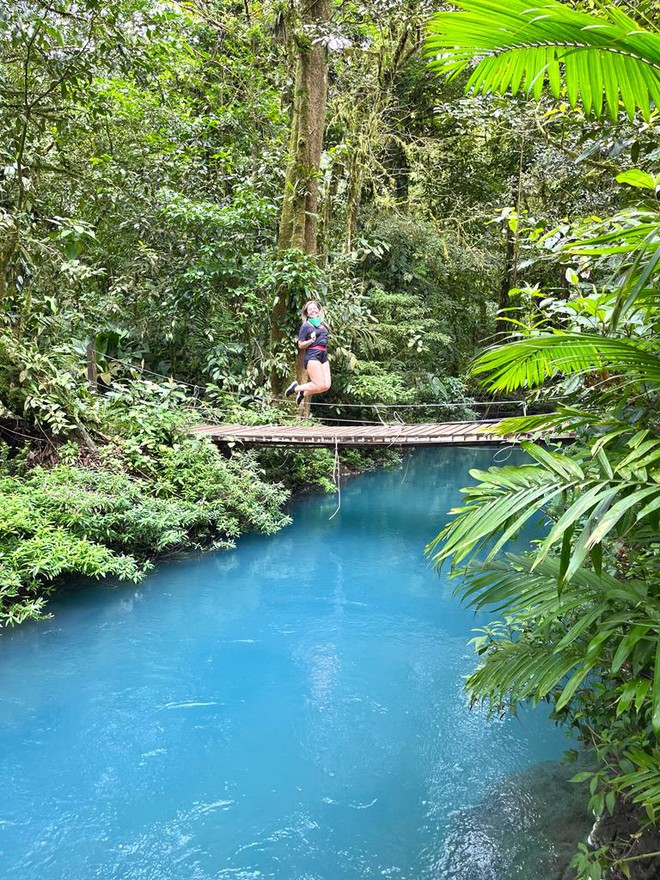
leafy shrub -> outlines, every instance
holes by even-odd
[[[210,443],[190,437],[161,451],[161,472],[156,479],[145,480],[106,468],[92,468],[63,464],[51,469],[33,468],[22,478],[4,475],[0,482],[4,502],[0,515],[0,621],[11,623],[39,616],[56,579],[66,574],[81,573],[97,577],[110,575],[137,582],[148,568],[147,557],[194,547],[227,547],[244,530],[252,528],[271,533],[288,521],[280,509],[288,493],[282,487],[265,483],[253,455],[243,454],[225,460]]]
[[[347,447],[341,450],[341,460],[342,474],[346,469],[355,473],[375,470],[384,467],[392,467],[401,464],[404,455],[400,448],[355,448]]]
[[[336,491],[332,478],[334,467],[334,453],[328,449],[319,448],[299,449],[292,449],[272,448],[259,451],[259,459],[266,471],[281,480],[288,489],[293,492],[307,491],[312,488],[327,492]]]
[[[0,623],[15,623],[42,614],[46,599],[60,578],[73,573],[138,581],[149,568],[148,558],[200,547],[228,547],[239,534],[253,528],[270,534],[289,521],[281,509],[289,493],[279,482],[269,481],[255,452],[235,452],[227,458],[207,439],[190,435],[186,427],[197,419],[179,385],[129,382],[100,401],[98,411],[108,437],[91,463],[88,449],[84,461],[76,444],[70,441],[59,448],[59,465],[27,469],[25,449],[11,455],[7,446],[0,449],[0,490],[4,502],[0,515]]]
[[[360,372],[353,375],[344,390],[357,402],[367,404],[375,404],[380,403],[390,405],[412,402],[413,396],[410,389],[405,386],[405,380],[401,375],[374,362],[365,362],[361,367]]]
[[[41,614],[55,578],[72,573],[81,573],[93,576],[113,575],[123,579],[137,581],[145,569],[131,556],[118,553],[86,535],[85,524],[88,518],[93,521],[97,515],[93,505],[101,500],[100,492],[95,495],[62,482],[61,491],[53,497],[42,484],[43,478],[55,473],[36,468],[26,480],[5,476],[0,479],[0,492],[4,500],[0,516],[0,622],[13,624]],[[94,501],[76,514],[76,502],[90,501],[93,496]],[[76,473],[69,468],[62,468],[63,473]],[[61,472],[55,479],[64,477]]]

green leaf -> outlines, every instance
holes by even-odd
[[[618,672],[625,661],[641,639],[645,637],[650,627],[648,626],[638,626],[633,627],[621,640],[612,660],[610,670],[614,673]]]
[[[588,546],[591,547],[601,541],[610,532],[626,513],[634,508],[637,504],[650,498],[651,497],[660,495],[660,486],[651,486],[649,487],[644,487],[632,492],[613,505],[589,536],[588,541]],[[615,489],[619,492],[619,486]]]
[[[607,606],[601,603],[590,611],[580,616],[578,620],[558,643],[555,648],[556,651],[561,651],[572,644],[604,614],[607,610]]]
[[[605,804],[608,811],[612,816],[616,800],[616,795],[614,791],[610,790],[605,797]]]
[[[656,735],[660,735],[660,639],[658,639],[655,660],[655,665],[653,681],[652,698],[652,726]]]
[[[509,87],[515,92],[522,77],[525,89],[538,97],[547,74],[552,93],[558,97],[562,62],[569,103],[575,107],[580,99],[586,113],[602,114],[605,104],[611,118],[616,121],[620,95],[630,119],[638,107],[647,120],[650,114],[649,95],[653,96],[656,103],[660,84],[660,36],[635,24],[628,24],[625,17],[608,7],[595,14],[580,11],[552,0],[544,0],[542,9],[531,7],[522,0],[460,0],[458,12],[438,12],[430,20],[426,44],[431,67],[441,74],[455,75],[477,58],[477,64],[467,85],[485,91],[504,91]],[[515,54],[521,59],[517,63],[512,59]]]
[[[590,559],[595,572],[598,576],[602,576],[603,556],[602,544],[598,544],[590,551]]]
[[[569,680],[565,687],[564,687],[556,704],[556,709],[560,710],[567,705],[574,695],[580,685],[595,666],[595,662],[590,664],[582,664]]]
[[[583,771],[573,776],[569,781],[572,783],[579,783],[588,781],[592,778],[594,774],[590,771]]]
[[[648,189],[655,193],[656,181],[654,176],[638,169],[632,169],[621,173],[616,176],[616,182],[628,184],[635,187]]]
[[[563,584],[570,561],[574,528],[572,525],[564,531],[560,556],[560,563],[558,584],[559,588]]]

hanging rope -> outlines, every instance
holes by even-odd
[[[340,480],[341,478],[340,467],[338,439],[335,438],[335,452],[333,474],[333,480],[335,484],[337,493],[338,503],[337,507],[334,512],[329,518],[331,521],[341,508],[341,485]]]
[[[406,424],[403,420],[398,413],[394,413],[395,421],[399,428],[398,433],[387,446],[388,449],[395,445],[397,445],[400,438],[403,430],[406,426]]]
[[[508,461],[512,454],[514,449],[517,448],[515,444],[507,444],[496,451],[493,457],[493,461],[499,464]]]
[[[404,473],[400,483],[401,486],[405,481],[407,477],[408,470],[410,461],[410,456],[406,456],[406,465]]]
[[[141,366],[138,366],[130,362],[107,354],[94,349],[93,353],[101,357],[123,365],[138,372],[164,379],[169,382],[173,382],[193,389],[203,391],[205,387],[182,380],[153,371]]]

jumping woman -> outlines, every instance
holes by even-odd
[[[327,391],[331,385],[330,365],[328,361],[327,348],[328,328],[324,319],[323,310],[317,301],[309,301],[304,306],[301,312],[303,322],[298,333],[298,348],[304,352],[304,366],[308,373],[310,382],[302,383],[292,382],[285,392],[286,397],[296,393],[296,403],[300,405],[304,398]]]

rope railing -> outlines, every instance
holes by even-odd
[[[160,378],[170,382],[186,386],[201,391],[205,390],[205,386],[201,386],[196,384],[190,383],[180,379],[153,371],[141,366],[136,365],[128,361],[109,355],[94,349],[91,352],[101,357],[126,366],[133,370]]]
[[[312,402],[314,406],[322,406],[344,408],[375,408],[386,409],[443,408],[462,407],[467,409],[477,406],[491,406],[512,405],[516,404],[524,406],[529,405],[529,401],[519,400],[512,401],[508,400],[476,401],[465,401],[417,403],[409,404],[359,403]]]
[[[525,414],[531,402],[523,399],[509,400],[496,399],[487,401],[468,400],[419,403],[356,403],[311,401],[310,406],[331,408],[335,410],[358,409],[362,410],[369,409],[377,411],[428,409],[448,409],[457,408],[472,409],[476,407],[495,407],[520,406]],[[135,371],[149,375],[199,391],[205,391],[206,387],[157,372],[96,350],[92,350],[99,356],[121,364]],[[325,421],[370,425],[383,423],[382,417],[377,420],[342,418],[323,416]],[[257,401],[267,403],[288,402],[284,398],[264,397],[254,394],[248,396]],[[221,390],[227,397],[246,398],[245,392]],[[560,402],[562,397],[544,399],[543,404],[550,404]]]

